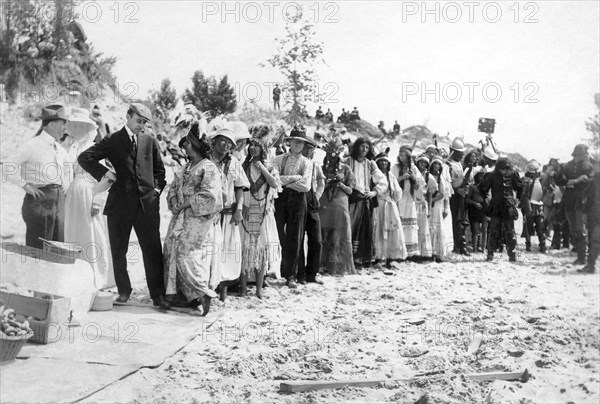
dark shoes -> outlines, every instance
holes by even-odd
[[[586,265],[586,261],[583,259],[579,259],[579,258],[573,262],[573,265]]]
[[[493,261],[493,254],[488,253],[486,259],[487,262],[489,262]]]
[[[309,283],[315,283],[321,285],[325,284],[324,283],[322,279],[318,276],[314,278],[316,279],[311,279],[306,281]]]
[[[516,256],[514,253],[513,254],[509,254],[509,262],[515,262],[517,261]]]
[[[460,251],[460,255],[467,256],[467,257],[472,255],[465,249],[461,249]]]
[[[165,299],[164,295],[160,295],[157,297],[152,299],[153,303],[153,305],[165,310],[167,310],[171,308],[171,304]]]
[[[302,285],[306,285],[307,284],[306,280],[302,279],[303,280],[298,280],[298,284]]]
[[[588,264],[583,268],[579,269],[576,271],[582,273],[587,274],[591,274],[595,273],[595,266],[590,264]]]
[[[298,287],[296,283],[292,280],[294,279],[288,279],[286,282],[286,286],[287,286],[291,289],[296,289]]]
[[[118,294],[120,295],[116,298],[115,302],[120,303],[127,303],[128,299],[129,301],[130,295],[128,294]]]
[[[540,245],[540,253],[546,253],[546,246],[544,245]]]

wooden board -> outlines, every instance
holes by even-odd
[[[489,372],[487,373],[479,373],[465,374],[465,377],[480,381],[506,380],[519,380],[523,376],[523,372]]]

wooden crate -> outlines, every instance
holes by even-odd
[[[81,259],[83,251],[83,248],[73,243],[60,242],[47,240],[40,237],[43,243],[43,251],[54,254],[64,257],[67,261],[67,263],[74,263],[76,259]]]
[[[35,335],[28,342],[38,342],[44,344],[51,342],[56,342],[57,330],[65,325],[63,324],[68,321],[70,313],[71,299],[61,296],[35,291],[33,297],[14,294],[12,293],[0,292],[0,298],[7,307],[14,309],[16,314],[22,315],[26,317],[32,316],[34,319],[28,320]]]

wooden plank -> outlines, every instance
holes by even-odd
[[[465,374],[465,377],[480,381],[506,380],[520,380],[523,375],[523,372],[488,372],[486,373],[477,373]]]
[[[280,385],[280,391],[285,392],[298,392],[311,391],[325,389],[334,389],[347,386],[364,387],[374,387],[388,380],[337,380],[323,381],[302,380],[298,381],[294,381],[282,382]]]
[[[399,382],[397,381],[408,382],[413,381],[417,377],[443,373],[443,371],[436,371],[416,375],[402,379],[384,379],[350,380],[331,380],[323,381],[307,380],[285,381],[280,384],[280,391],[293,393],[298,392],[312,391],[326,389],[335,389],[348,386],[357,387],[376,387],[385,382]],[[478,373],[464,374],[465,377],[480,381],[507,380],[521,380],[523,376],[527,371],[524,372],[496,372]]]

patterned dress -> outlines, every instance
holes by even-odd
[[[280,185],[277,169],[273,166],[269,170],[275,178],[279,187],[273,188],[268,184],[259,170],[252,165],[245,171],[250,183],[250,189],[244,193],[243,221],[241,228],[241,239],[243,247],[242,254],[242,270],[248,277],[248,281],[254,282],[258,273],[274,273],[276,277],[280,278],[281,251],[274,214],[274,201],[277,197]]]
[[[223,208],[220,172],[214,163],[208,159],[204,159],[192,166],[189,161],[175,177],[167,196],[170,210],[172,209],[171,198],[176,197],[179,205],[190,201],[191,207],[174,214],[170,222],[164,245],[165,282],[167,295],[182,294],[188,302],[206,295],[216,297],[214,290],[221,280],[221,262],[219,248],[222,242],[222,235],[220,225],[220,212]]]
[[[407,251],[405,246],[400,214],[397,205],[402,196],[402,191],[394,175],[389,173],[388,178],[389,186],[384,193],[378,194],[379,206],[375,211],[377,223],[375,235],[376,236],[375,249],[375,258],[382,260],[391,259],[406,259],[407,255]]]

